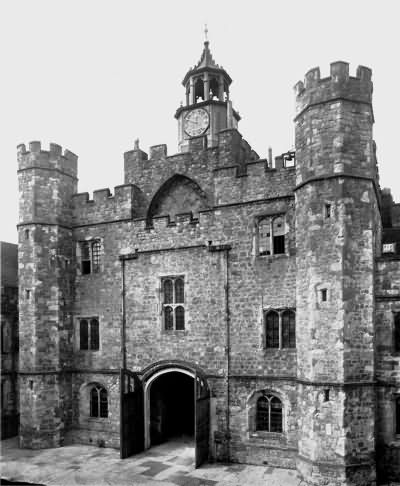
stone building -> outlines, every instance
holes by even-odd
[[[18,147],[20,202],[19,239],[20,352],[19,356],[20,410],[20,446],[31,448],[54,447],[73,442],[120,448],[123,458],[182,433],[194,437],[196,466],[209,459],[295,468],[307,484],[374,485],[377,472],[392,479],[400,478],[400,205],[394,203],[388,190],[380,190],[373,132],[371,69],[359,66],[355,77],[350,76],[347,62],[332,63],[329,77],[321,79],[319,68],[311,69],[296,86],[295,149],[275,158],[261,159],[237,131],[240,118],[229,99],[230,75],[212,59],[207,40],[199,62],[183,79],[187,102],[177,110],[179,153],[168,156],[166,145],[151,146],[149,155],[136,145],[124,154],[124,184],[107,189],[77,195],[77,156],[53,143],[46,152],[38,141]]]
[[[18,434],[18,398],[17,381],[18,359],[18,266],[17,245],[0,241],[0,264],[1,286],[1,440],[14,436]]]

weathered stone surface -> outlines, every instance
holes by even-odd
[[[305,83],[297,83],[296,167],[285,167],[283,155],[274,169],[257,156],[235,127],[219,131],[208,146],[204,135],[188,140],[187,151],[169,157],[165,145],[151,146],[149,158],[138,146],[125,153],[125,184],[115,188],[113,196],[108,189],[95,190],[92,201],[87,193],[76,194],[76,157],[53,143],[49,152],[42,151],[39,142],[19,147],[20,213],[19,245],[21,446],[38,448],[75,442],[120,447],[120,395],[119,370],[124,362],[121,335],[125,323],[126,368],[138,373],[145,388],[160,370],[179,369],[202,375],[211,390],[209,440],[211,459],[294,468],[308,485],[374,485],[376,467],[394,481],[400,474],[396,464],[400,448],[394,427],[394,399],[400,391],[399,360],[393,345],[393,314],[400,311],[400,272],[398,255],[381,254],[381,242],[397,236],[399,210],[387,194],[383,199],[384,228],[379,211],[381,198],[372,132],[371,82],[369,69],[360,67],[355,78],[349,77],[347,63],[333,63],[330,77],[320,80],[318,69],[307,73]],[[185,330],[165,331],[163,324],[161,282],[167,276],[183,276],[185,287]],[[265,312],[272,310],[296,310],[296,348],[266,348]],[[283,432],[265,432],[256,428],[256,401],[263,394],[275,394],[282,402]],[[284,253],[259,255],[258,221],[284,215]],[[101,327],[99,350],[79,349],[79,318],[97,318]],[[98,273],[84,273],[80,259],[80,241],[100,241],[100,263]],[[107,389],[108,417],[90,417],[88,392],[93,384]]]

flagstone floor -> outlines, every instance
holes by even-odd
[[[188,440],[171,441],[152,448],[145,452],[124,460],[120,459],[118,450],[88,446],[74,445],[53,449],[31,450],[18,448],[17,438],[1,441],[1,477],[10,481],[26,482],[48,486],[101,486],[105,485],[118,486],[259,486],[298,486],[300,482],[293,470],[238,464],[207,464],[197,469],[194,468],[194,444]]]

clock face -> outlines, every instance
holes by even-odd
[[[201,108],[197,108],[189,112],[184,119],[184,129],[187,135],[192,136],[198,136],[203,134],[207,129],[209,125],[209,115],[207,111]]]

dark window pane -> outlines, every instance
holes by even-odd
[[[91,389],[90,398],[90,416],[93,417],[98,417],[99,413],[97,412],[99,411],[98,390],[95,386]]]
[[[279,348],[279,318],[277,312],[268,312],[266,319],[266,348]]]
[[[90,260],[90,246],[89,242],[82,242],[81,245],[81,256],[82,260]]]
[[[285,311],[282,315],[282,348],[295,348],[295,313],[292,311]]]
[[[184,308],[180,306],[175,309],[176,331],[177,330],[184,330],[185,328],[185,319]]]
[[[81,320],[80,323],[80,349],[83,350],[87,350],[88,348],[88,324],[87,320]]]
[[[94,273],[95,273],[99,272],[100,268],[101,256],[101,245],[100,241],[94,241],[92,245],[92,268]]]
[[[165,330],[172,330],[173,328],[173,311],[171,307],[165,307],[164,310],[164,316]]]
[[[394,346],[396,351],[400,351],[400,313],[396,313],[398,314],[395,314],[394,325],[394,342],[395,346]]]
[[[280,400],[276,397],[272,397],[270,401],[271,413],[271,418],[270,431],[273,432],[282,432],[282,404]]]
[[[273,246],[274,254],[281,254],[285,253],[285,237],[284,235],[280,235],[278,236],[274,236],[273,239]]]
[[[82,274],[87,274],[91,273],[91,264],[90,247],[90,243],[88,242],[82,242],[81,245],[81,268]]]
[[[184,283],[183,279],[179,278],[175,280],[175,303],[184,303]]]
[[[396,400],[396,434],[399,434],[400,436],[400,397],[397,397]]]
[[[90,322],[90,349],[94,350],[98,350],[99,348],[99,324],[97,319],[92,319]]]
[[[173,284],[171,280],[165,280],[163,285],[164,293],[164,302],[165,304],[169,303],[173,303]]]
[[[256,426],[256,430],[260,430],[269,431],[269,402],[267,398],[262,396],[257,401],[257,405]]]
[[[104,417],[103,418],[108,416],[108,406],[107,391],[103,388],[101,388],[100,393],[100,417]]]

